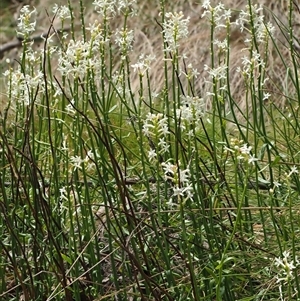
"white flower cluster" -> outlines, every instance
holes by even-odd
[[[117,29],[116,33],[116,37],[115,41],[123,55],[122,59],[126,58],[124,56],[128,51],[132,50],[132,46],[134,39],[134,34],[133,30],[128,30],[126,27],[125,29],[119,30]]]
[[[258,69],[261,65],[263,69],[265,67],[265,63],[263,59],[261,57],[259,53],[255,50],[252,51],[252,56],[250,59],[246,56],[245,55],[242,59],[242,68],[238,67],[237,70],[238,73],[242,73],[242,74],[245,78],[246,79],[251,76],[252,76],[253,72],[256,68],[257,71]]]
[[[223,3],[219,3],[217,6],[213,7],[211,6],[210,1],[211,0],[204,0],[202,6],[205,10],[201,17],[207,16],[208,18],[211,22],[214,27],[215,28],[226,27],[230,22],[231,14],[231,10],[229,9],[225,9],[225,7]]]
[[[25,5],[21,8],[20,13],[20,15],[18,19],[17,29],[18,27],[17,33],[21,36],[25,38],[25,39],[29,37],[31,33],[33,33],[35,31],[36,23],[36,8],[30,11],[29,7],[31,7],[29,5]]]
[[[204,66],[204,70],[207,71],[211,78],[216,80],[218,81],[222,79],[226,79],[227,77],[227,71],[228,67],[224,64],[225,65],[221,65],[215,68],[210,68],[209,66],[205,65]]]
[[[55,15],[63,22],[66,19],[70,19],[71,17],[71,13],[68,6],[63,5],[59,6],[59,5],[55,3],[52,10]]]
[[[205,9],[201,17],[207,17],[211,24],[213,31],[220,30],[224,27],[227,32],[231,24],[230,20],[231,18],[231,9],[226,9],[224,3],[219,3],[216,7],[212,7],[209,0],[204,0],[202,7]],[[207,96],[219,97],[222,98],[220,95],[221,92],[227,89],[227,84],[226,86],[227,79],[228,67],[226,63],[222,63],[218,66],[209,67],[208,65],[204,65],[204,70],[208,73],[210,78],[207,82],[214,86],[218,85],[214,91],[207,92]],[[227,38],[222,41],[215,39],[212,42],[217,48],[219,54],[223,53],[227,53],[229,49],[229,44]],[[218,94],[216,95],[215,91],[218,91]],[[214,52],[214,49],[210,50]]]
[[[246,11],[242,10],[240,14],[238,19],[236,20],[236,24],[240,27],[240,31],[249,30],[245,28],[245,24],[253,24],[252,29],[253,27],[253,32],[251,32],[255,38],[257,42],[262,43],[266,42],[266,39],[274,34],[275,28],[272,24],[270,21],[266,25],[264,21],[264,16],[262,13],[262,9],[263,11],[262,5],[258,6],[259,5],[255,4],[250,6],[248,4],[246,7]],[[247,43],[252,41],[252,39],[246,39],[245,42]]]
[[[106,17],[111,14],[114,15],[116,10],[115,11],[115,6],[116,0],[95,0],[93,3],[95,9],[101,16]]]
[[[103,23],[96,19],[95,21],[86,28],[90,33],[90,39],[86,41],[78,39],[69,41],[64,50],[58,51],[58,66],[57,70],[64,76],[70,76],[73,78],[84,77],[88,72],[93,71],[96,79],[99,77],[98,73],[102,69],[100,56],[104,50],[104,46],[108,45],[111,40],[111,36],[104,27]],[[116,14],[117,10],[120,13],[126,10],[127,12],[131,11],[131,6],[136,3],[136,0],[95,0],[93,3],[96,11],[101,15],[107,19],[111,16]],[[134,37],[133,31],[126,28],[121,29],[117,29],[115,33],[116,38],[115,40],[116,44],[120,49],[124,58],[129,50],[131,50]],[[63,21],[71,16],[68,7],[55,5],[53,8],[53,12]]]
[[[204,65],[204,71],[205,69],[208,73],[210,78],[211,79],[206,81],[212,85],[212,86],[216,85],[216,82],[218,82],[217,95],[214,95],[217,93],[208,91],[206,94],[207,94],[207,96],[219,97],[221,92],[227,89],[227,71],[228,67],[224,64],[220,65],[220,66],[213,68],[208,67],[210,66]]]
[[[184,197],[186,201],[188,199],[192,199],[193,195],[193,188],[190,182],[190,172],[189,168],[185,169],[181,169],[178,165],[170,163],[171,162],[163,162],[162,165],[164,172],[164,176],[166,181],[171,181],[172,183],[173,195],[171,196],[176,197]]]
[[[181,96],[181,103],[180,107],[176,112],[182,122],[180,124],[183,129],[185,129],[187,123],[187,125],[191,125],[195,123],[204,116],[204,111],[205,107],[204,106],[205,104],[202,98],[200,98],[197,96],[194,97],[190,96]]]
[[[214,7],[211,6],[210,0],[204,0],[202,6],[204,10],[202,17],[206,16],[209,20],[214,30],[218,28],[227,27],[233,24],[239,27],[241,32],[245,32],[247,37],[246,38],[245,43],[249,43],[253,44],[253,41],[258,44],[267,42],[268,38],[274,34],[275,28],[270,21],[266,24],[264,21],[263,9],[261,5],[253,4],[255,5],[247,5],[245,10],[241,10],[238,19],[233,23],[230,22],[231,15],[231,11],[225,8],[224,4],[220,3]],[[258,52],[250,47],[251,52],[249,57],[244,56],[242,60],[242,67],[237,67],[237,72],[242,74],[246,83],[250,78],[255,79],[258,75],[262,75],[258,71],[265,68],[265,62]],[[228,70],[226,64],[225,64],[211,68],[206,65],[205,68],[214,81],[219,81],[224,79],[225,83]],[[216,38],[212,43],[217,46],[220,54],[228,51],[228,40],[220,41]],[[267,100],[271,95],[268,93],[264,93],[263,100]],[[226,86],[221,83],[222,87],[218,87],[218,91],[226,90]],[[208,95],[216,96],[214,92],[209,92]],[[267,78],[261,83],[262,87],[268,79]]]
[[[134,69],[134,72],[138,72],[138,73],[142,78],[150,68],[151,62],[156,59],[154,55],[149,55],[145,56],[144,54],[141,54],[137,63],[130,66]]]
[[[184,74],[184,75],[189,81],[195,79],[197,79],[200,73],[199,72],[196,68],[194,68],[192,64],[188,64],[185,70],[181,69],[180,70],[180,75],[183,74]]]
[[[70,159],[74,172],[76,169],[82,170],[84,164],[85,168],[85,170],[88,171],[93,170],[95,166],[94,159],[95,158],[94,154],[92,150],[89,150],[87,153],[86,157],[82,159],[81,157],[77,155],[75,156],[71,156]]]
[[[156,114],[148,113],[144,122],[142,130],[144,135],[149,139],[151,148],[148,155],[150,161],[157,157],[157,154],[162,154],[166,153],[169,149],[170,145],[166,142],[166,136],[170,133],[168,127],[168,119],[164,115],[160,113]]]
[[[300,261],[299,263],[297,256],[294,261],[291,257],[290,259],[290,253],[286,251],[284,251],[282,255],[284,256],[282,258],[278,257],[274,259],[275,266],[279,269],[279,272],[276,278],[277,278],[277,283],[282,282],[286,283],[294,279],[293,271],[300,265]]]
[[[206,16],[210,22],[212,27],[214,31],[224,28],[228,31],[228,29],[231,25],[232,23],[230,22],[231,16],[231,10],[225,8],[224,4],[220,3],[216,6],[212,7],[210,3],[210,0],[204,0],[202,6],[204,9],[204,11],[201,17],[205,17]],[[230,48],[227,38],[226,38],[222,41],[218,40],[220,39],[215,38],[212,43],[217,46],[219,54],[222,53],[227,53]]]
[[[64,186],[59,189],[60,194],[59,199],[61,201],[68,201],[67,195],[68,197],[68,192],[66,186]]]
[[[167,48],[165,50],[170,52],[175,53],[179,46],[180,46],[179,41],[179,40],[188,36],[188,29],[189,17],[185,18],[182,12],[177,13],[175,13],[170,12],[165,14],[165,20],[163,23],[163,31],[164,41],[167,45]]]
[[[28,105],[35,99],[36,102],[40,100],[36,97],[40,95],[44,92],[44,79],[42,71],[37,71],[35,74],[29,75],[28,74],[24,75],[19,68],[17,71],[8,70],[3,73],[4,76],[8,78],[7,81],[8,84],[7,89],[9,94],[10,100],[14,103]]]
[[[122,12],[126,14],[129,12],[132,14],[136,13],[133,7],[136,3],[136,0],[95,0],[93,3],[95,9],[101,16],[105,18],[109,18],[110,15],[115,16],[116,12],[120,13]]]
[[[145,121],[143,125],[143,133],[148,137],[158,137],[165,136],[169,134],[168,125],[168,119],[161,113],[156,114],[150,113],[148,113],[146,117]]]
[[[91,56],[90,53],[90,47],[89,43],[78,40],[79,41],[70,40],[67,46],[66,51],[61,51],[59,57],[57,70],[61,72],[65,76],[71,75],[72,77],[77,78],[85,75],[88,68],[93,67],[93,62],[89,60]]]
[[[136,0],[119,0],[117,5],[117,9],[119,13],[123,11],[126,14],[128,11],[131,12],[131,15],[134,15],[136,12],[135,8]]]
[[[253,166],[255,162],[258,161],[258,158],[254,157],[251,153],[252,147],[245,143],[244,144],[242,140],[234,139],[234,138],[230,140],[230,145],[229,147],[225,146],[223,150],[228,151],[235,154],[237,159],[240,160],[247,160],[247,162],[253,164]]]
[[[265,85],[269,79],[268,77],[264,77],[262,81],[260,77],[264,72],[265,66],[265,61],[257,51],[258,50],[251,50],[250,57],[244,56],[242,59],[242,69],[241,67],[237,67],[236,72],[241,74],[243,76],[244,80],[246,86],[248,86],[250,82],[254,82],[257,80],[261,80],[260,87],[263,90],[265,86]],[[268,100],[271,96],[272,95],[268,92],[263,91],[262,95],[263,95],[263,99],[261,100],[265,101]]]
[[[70,76],[74,78],[82,77],[86,74],[88,70],[93,70],[96,76],[101,67],[99,56],[99,48],[108,43],[109,40],[103,36],[103,33],[100,25],[97,20],[86,29],[89,30],[91,34],[91,39],[85,42],[79,39],[75,41],[71,39],[67,45],[65,50],[59,52],[58,61],[58,65],[57,70],[65,76]]]

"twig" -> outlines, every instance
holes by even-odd
[[[124,184],[129,186],[131,185],[142,184],[145,182],[151,183],[155,183],[158,181],[153,177],[149,177],[148,179],[144,180],[137,178],[124,178]],[[83,181],[71,181],[67,183],[63,182],[59,183],[64,186],[69,186],[74,185],[85,186],[93,188],[99,187],[100,186],[99,182],[98,184],[94,182],[90,181],[85,182]],[[247,185],[248,190],[249,189],[262,190],[269,190],[272,188],[271,184],[259,183],[254,182],[256,181],[249,181]],[[215,185],[218,183],[215,181],[209,181],[205,179],[201,179],[202,183],[204,184],[211,185]],[[4,182],[4,187],[9,187],[13,184],[12,183],[8,181]],[[52,185],[48,182],[46,182],[42,185],[46,188],[48,188]],[[292,185],[291,188],[296,191],[298,191],[298,188],[294,185]]]
[[[2,57],[4,53],[12,49],[23,46],[22,45],[23,39],[22,37],[18,37],[11,41],[3,44],[4,45],[0,45],[0,57]],[[38,42],[50,37],[48,36],[54,33],[62,33],[67,32],[71,30],[71,27],[67,27],[60,30],[51,30],[51,32],[50,33],[46,32],[32,36],[29,40],[29,41]]]

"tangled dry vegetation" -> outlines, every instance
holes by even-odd
[[[210,50],[211,36],[209,23],[206,19],[201,17],[203,9],[197,1],[166,1],[166,11],[183,11],[184,15],[190,17],[189,28],[190,32],[189,36],[181,45],[180,53],[184,53],[188,59],[187,62],[197,68],[199,74],[196,84],[196,91],[199,96],[204,96],[210,89],[210,84],[205,79],[208,73],[204,69],[204,65],[209,65],[211,58]],[[277,50],[271,42],[269,46],[269,58],[267,67],[269,80],[267,88],[273,95],[277,95],[275,102],[278,107],[284,110],[286,95],[291,97],[294,93],[293,87],[285,86],[286,72],[287,68],[283,66],[282,58],[278,54],[278,49],[288,67],[290,63],[288,37],[278,27],[288,26],[288,18],[289,10],[287,1],[258,0],[253,3],[263,4],[265,17],[275,25],[276,31],[273,38],[276,42]],[[160,19],[159,14],[160,8],[158,0],[154,1],[138,0],[138,15],[129,20],[128,27],[134,29],[135,33],[134,51],[131,55],[132,62],[136,62],[141,53],[154,55],[162,60],[156,60],[151,70],[151,75],[155,88],[160,91],[164,82],[162,42]],[[9,43],[16,40],[15,28],[20,8],[25,4],[35,5],[40,13],[37,19],[37,37],[48,31],[51,17],[51,7],[55,1],[51,0],[41,1],[26,0],[22,2],[12,1],[12,3],[3,4],[2,17],[3,24],[0,34],[0,56],[1,60],[0,69],[5,70],[7,57],[11,60],[18,58],[19,48],[15,47],[9,51],[3,51],[3,47]],[[247,36],[247,31],[241,32],[237,25],[231,27],[230,38],[230,62],[231,90],[237,106],[244,111],[248,105],[245,101],[244,84],[243,79],[236,71],[237,67],[241,65],[245,47],[244,41]],[[245,8],[248,1],[244,0],[226,0],[222,2],[233,11],[232,22],[241,10]],[[98,16],[92,9],[91,1],[86,1],[86,24],[92,23]],[[300,26],[300,13],[297,0],[294,4],[294,26],[295,30]],[[138,89],[139,81],[137,74],[134,74],[131,83],[133,88]],[[226,30],[221,30],[216,33],[219,40],[223,40],[226,36]],[[79,11],[79,0],[71,0],[75,13]],[[122,20],[115,18],[112,28],[122,24]],[[300,50],[299,42],[295,38],[294,47]],[[36,47],[42,47],[41,39],[37,39]],[[115,69],[118,69],[120,61],[115,61]],[[79,37],[81,34],[79,23],[77,29]],[[55,27],[59,28],[59,24],[54,20]],[[213,6],[220,1],[211,1]],[[59,5],[64,1],[56,1]],[[220,59],[217,54],[215,59]],[[207,103],[208,109],[211,104]],[[4,96],[2,92],[2,100]]]

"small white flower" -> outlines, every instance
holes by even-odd
[[[283,184],[278,183],[280,182],[274,181],[273,182],[274,187],[278,188]]]
[[[59,149],[64,152],[64,151],[68,151],[67,142],[66,140],[68,139],[64,139],[62,143],[62,147]]]
[[[173,196],[183,196],[184,194],[184,187],[174,186],[173,189]]]
[[[65,109],[68,114],[73,115],[77,112],[76,111],[74,108],[74,104],[75,102],[73,98],[70,103],[67,105]]]
[[[239,150],[242,154],[249,155],[250,155],[251,150],[252,148],[251,146],[247,146],[247,144],[243,144],[239,149]]]
[[[188,68],[188,72],[190,75],[190,77],[194,78],[198,78],[199,74],[200,75],[199,71],[195,68],[193,68],[192,64],[190,64],[186,67]]]
[[[295,165],[293,166],[292,167],[287,177],[290,177],[291,175],[296,173],[297,175],[299,172],[296,166]]]
[[[264,93],[263,96],[263,100],[268,100],[271,95],[270,93]]]
[[[95,156],[94,157],[94,152],[91,150],[90,149],[87,153],[86,157],[86,161],[93,160],[94,160]]]
[[[162,164],[163,170],[164,168],[165,180],[169,180],[171,179],[172,181],[174,174],[175,174],[177,170],[177,166],[173,164],[172,164],[169,162],[163,162]]]
[[[86,171],[91,171],[95,169],[95,163],[93,162],[88,162],[86,166]]]
[[[219,66],[215,68],[210,68],[208,65],[204,65],[204,70],[206,70],[208,72],[212,79],[219,80],[228,78],[227,77],[227,71],[228,67],[224,64],[224,65]]]
[[[249,154],[248,161],[248,163],[252,164],[253,166],[255,162],[259,160],[259,159],[254,157],[253,155]]]
[[[179,179],[180,183],[185,184],[189,183],[190,174],[190,170],[188,169],[184,169],[186,170],[180,170],[179,173]]]
[[[218,39],[215,39],[213,43],[215,45],[218,47],[220,52],[227,52],[228,50],[229,44],[228,46],[228,42],[225,38],[223,41],[219,41]]]
[[[14,71],[11,69],[7,70],[3,75],[7,77],[7,90],[10,96],[10,101],[20,104],[29,105],[35,97],[35,101],[38,102],[39,98],[36,97],[44,92],[45,83],[43,79],[43,75],[41,71],[37,71],[36,73],[32,73],[31,75],[23,73],[20,68]],[[37,93],[37,95],[33,97],[33,93]]]
[[[204,8],[207,10],[211,8],[210,4],[210,0],[204,0],[202,6]]]
[[[157,155],[155,149],[151,149],[148,153],[149,162],[150,161],[151,161],[157,157]]]
[[[82,158],[76,155],[77,156],[72,156],[71,155],[70,160],[73,166],[74,170],[78,169],[81,170],[82,170],[82,162],[83,164],[84,160],[82,160]]]
[[[179,77],[182,74],[184,74],[187,79],[190,80],[198,78],[199,74],[200,74],[196,68],[193,68],[192,64],[189,64],[186,69],[188,70],[186,70],[180,69],[180,72]]]
[[[170,145],[166,142],[164,138],[159,138],[158,146],[159,148],[159,152],[160,154],[164,154],[164,153],[168,152],[168,151],[170,147]]]
[[[60,201],[64,201],[62,200],[68,201],[67,195],[67,191],[65,186],[64,186],[59,189],[60,195],[59,197]]]

